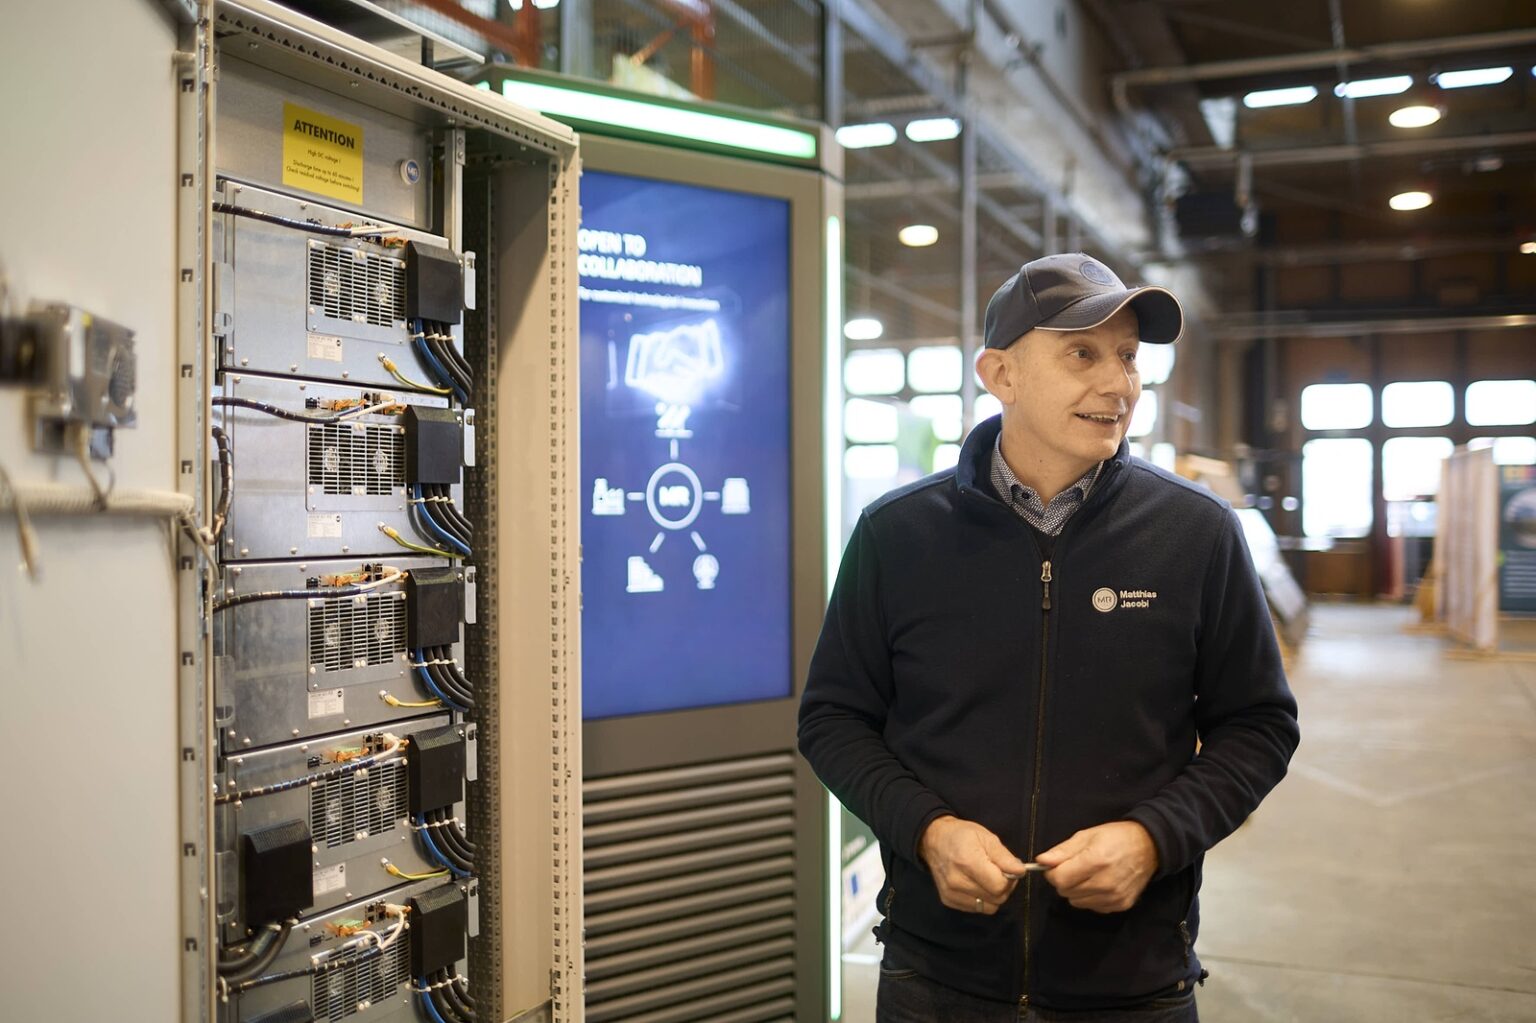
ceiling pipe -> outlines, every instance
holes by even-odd
[[[1270,167],[1288,165],[1319,164],[1380,157],[1418,157],[1432,154],[1477,150],[1494,150],[1536,145],[1536,130],[1450,137],[1390,140],[1365,143],[1251,150],[1229,149],[1215,146],[1174,149],[1168,154],[1169,158],[1193,168],[1219,167],[1236,164],[1250,158],[1254,167]]]
[[[1462,36],[1369,45],[1266,57],[1246,58],[1190,65],[1140,69],[1112,75],[1111,82],[1122,87],[1139,87],[1317,69],[1336,68],[1341,64],[1393,61],[1536,45],[1536,28]]]

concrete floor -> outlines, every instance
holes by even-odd
[[[1445,639],[1405,631],[1415,618],[1411,609],[1395,606],[1319,605],[1291,678],[1301,709],[1302,742],[1289,776],[1247,824],[1207,856],[1199,953],[1212,975],[1198,997],[1206,1023],[1440,1023],[1536,1023],[1536,661],[1448,658]],[[844,1023],[872,1023],[878,960],[872,940],[844,957]],[[1533,622],[1507,623],[1508,647],[1523,647],[1536,633]]]

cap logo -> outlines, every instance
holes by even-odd
[[[1088,260],[1081,265],[1080,270],[1081,275],[1088,280],[1101,285],[1112,285],[1116,283],[1114,278],[1106,268],[1094,261]]]

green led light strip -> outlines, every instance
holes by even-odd
[[[596,94],[525,81],[507,80],[502,83],[502,94],[511,101],[554,117],[562,117],[778,156],[811,159],[817,156],[817,138],[813,133],[694,110],[683,109],[632,99]]]

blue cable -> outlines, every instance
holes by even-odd
[[[447,1023],[436,1009],[432,1002],[430,992],[422,992],[418,992],[418,996],[426,1009],[428,1014],[435,1023]],[[420,987],[424,989],[429,986],[425,978],[418,978],[418,983]]]
[[[442,385],[452,390],[455,397],[466,407],[469,403],[469,396],[460,387],[455,379],[432,353],[425,340],[424,324],[420,321],[412,321],[413,344],[419,356],[427,363]]]
[[[420,484],[413,484],[412,491],[412,496],[417,502],[415,506],[422,519],[429,527],[429,531],[433,533],[443,542],[449,545],[451,549],[467,557],[471,554],[470,549],[440,525],[432,515],[428,504],[423,498]]]
[[[430,829],[424,820],[418,820],[419,833],[428,849],[432,858],[456,877],[469,877],[469,873],[457,868],[438,848],[431,838]]]
[[[461,712],[468,713],[469,709],[446,696],[432,680],[430,674],[425,668],[420,666],[420,662],[425,660],[422,650],[413,650],[411,653],[414,661],[416,674],[425,687],[437,698],[450,708]]]

